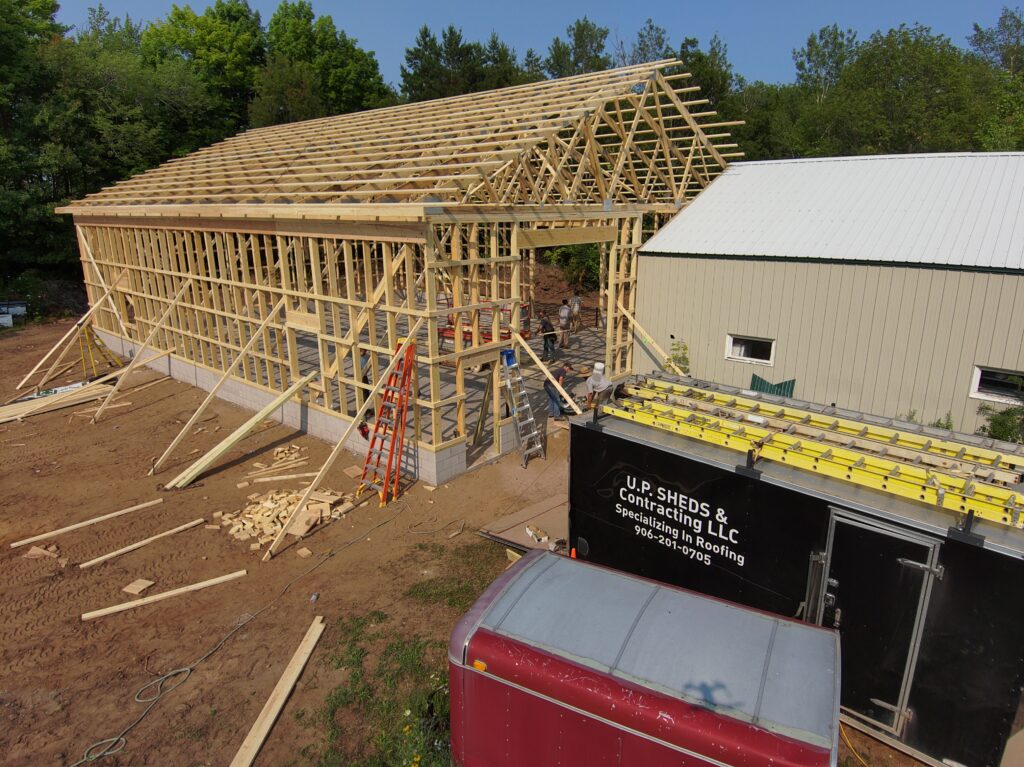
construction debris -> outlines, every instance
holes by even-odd
[[[23,556],[28,559],[51,558],[57,558],[57,552],[53,551],[36,546],[32,546]]]
[[[263,494],[253,493],[247,497],[248,504],[238,511],[222,513],[219,518],[221,528],[238,541],[249,541],[255,539],[255,543],[250,543],[250,549],[255,550],[274,540],[292,516],[302,497],[302,491],[274,490]],[[300,516],[289,528],[288,532],[301,538],[318,525],[326,524],[345,515],[353,506],[353,495],[345,495],[326,490],[314,491]]]
[[[528,536],[535,541],[539,543],[546,543],[549,539],[548,534],[543,530],[533,525],[527,525],[526,530]]]
[[[123,588],[122,591],[134,596],[138,596],[151,586],[154,585],[154,582],[146,579],[137,579]]]

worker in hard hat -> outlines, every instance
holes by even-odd
[[[586,380],[586,394],[588,407],[595,408],[606,402],[611,398],[613,391],[613,384],[604,374],[605,367],[604,363],[599,362],[594,364],[591,375]]]

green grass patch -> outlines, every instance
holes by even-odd
[[[332,665],[348,672],[348,679],[330,692],[319,714],[326,736],[324,748],[316,755],[306,752],[321,767],[392,767],[396,765],[412,765],[416,767],[442,767],[450,764],[448,721],[449,715],[445,643],[416,636],[396,636],[383,613],[374,613],[343,619],[337,623],[341,637],[336,648],[327,658]]]
[[[439,566],[445,574],[418,582],[408,589],[405,595],[415,600],[432,605],[443,604],[461,611],[467,610],[507,564],[503,546],[488,540],[479,540],[464,546],[449,548],[433,544],[421,544],[417,548],[437,558]]]
[[[375,611],[340,619],[336,624],[337,641],[327,654],[327,664],[344,674],[344,681],[329,692],[321,708],[295,716],[301,725],[323,732],[323,745],[309,745],[301,751],[303,757],[319,767],[446,767],[450,766],[447,640],[425,637],[420,633],[399,631],[385,613]],[[415,561],[428,562],[445,575],[418,582],[409,589],[405,596],[431,606],[444,605],[461,612],[467,609],[507,564],[503,546],[482,539],[461,546],[422,542],[415,547]],[[430,633],[426,626],[420,631]]]

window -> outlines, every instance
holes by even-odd
[[[772,365],[774,361],[775,341],[771,339],[748,337],[728,334],[726,345],[726,359],[735,360],[759,364]]]
[[[971,392],[971,396],[975,398],[1014,404],[1024,403],[1024,372],[1002,370],[975,366]]]

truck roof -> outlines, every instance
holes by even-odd
[[[477,616],[476,626],[530,645],[570,661],[819,748],[832,749],[836,744],[839,697],[839,645],[836,633],[594,565],[544,552],[529,556],[510,580],[502,579],[480,599],[488,604]],[[464,636],[467,645],[473,631]]]

